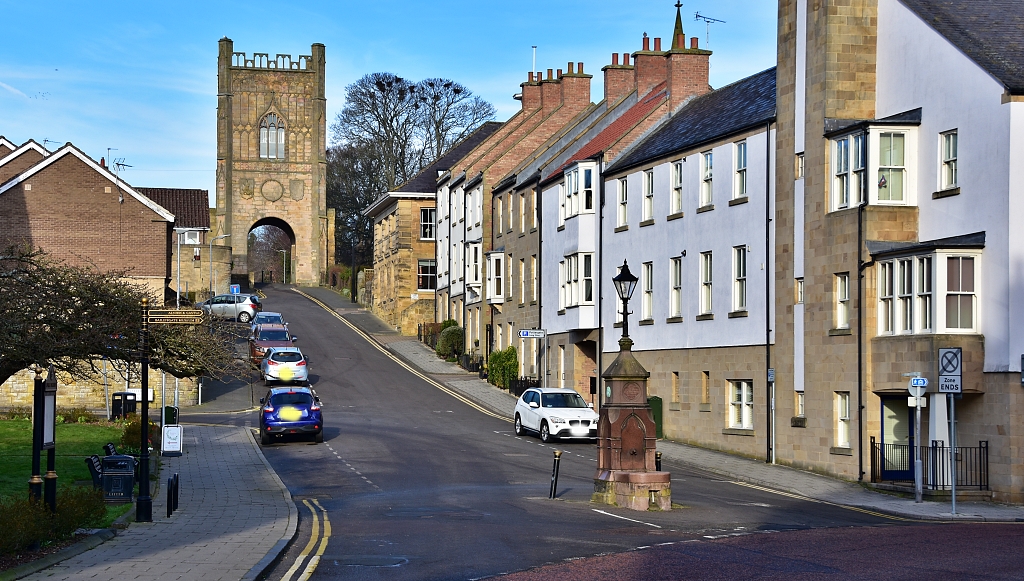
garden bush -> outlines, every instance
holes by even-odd
[[[440,330],[443,331],[448,328],[458,326],[457,321],[453,319],[449,319],[442,322],[441,325]]]
[[[140,454],[139,446],[140,442],[141,420],[140,416],[136,414],[132,416],[125,426],[118,444],[118,450],[121,453],[134,454]],[[159,450],[160,442],[160,433],[158,424],[150,420],[149,433],[150,447]]]
[[[31,419],[32,415],[31,407],[12,407],[0,412],[0,419],[9,420]]]
[[[442,330],[437,344],[436,351],[439,356],[446,359],[459,356],[464,352],[464,333],[462,328],[457,326],[452,326]]]
[[[510,346],[506,349],[492,352],[489,358],[488,369],[488,379],[490,383],[507,390],[511,381],[516,378],[519,365],[518,355],[514,346]]]
[[[65,486],[57,491],[57,512],[51,515],[47,505],[40,501],[31,500],[27,497],[0,497],[0,542],[0,554],[15,554],[23,551],[33,544],[66,539],[71,537],[77,529],[98,525],[106,515],[106,507],[103,500],[102,492],[91,487]]]
[[[63,423],[95,423],[99,421],[99,418],[89,410],[83,407],[76,407],[72,408],[58,408],[57,415],[63,418]]]

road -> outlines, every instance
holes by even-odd
[[[779,539],[813,538],[809,549],[816,551],[852,538],[899,538],[914,528],[908,521],[799,498],[722,479],[667,462],[664,469],[671,470],[674,510],[667,512],[637,512],[590,504],[595,466],[595,445],[588,443],[543,444],[533,437],[515,437],[510,423],[456,399],[364,339],[333,314],[297,294],[281,288],[269,288],[264,302],[266,310],[283,312],[310,363],[312,385],[324,402],[325,444],[287,441],[264,447],[264,454],[292,493],[300,510],[300,534],[267,578],[292,580],[301,578],[374,580],[475,579],[517,572],[525,579],[546,578],[544,566],[571,568],[555,576],[570,575],[591,563],[624,563],[637,557],[640,546],[684,555],[670,562],[700,573],[709,562],[732,561],[735,554],[707,549],[708,561],[693,556],[693,545],[712,547],[759,542],[770,548]],[[554,449],[564,450],[556,500],[548,499]],[[254,425],[255,413],[204,416],[202,421]],[[780,547],[777,563],[788,563],[793,559]],[[660,573],[645,578],[671,578]],[[788,571],[769,564],[768,570]]]

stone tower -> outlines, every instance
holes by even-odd
[[[287,281],[302,285],[317,285],[333,260],[333,227],[326,206],[326,144],[325,49],[323,44],[312,44],[311,55],[299,55],[297,59],[281,54],[253,53],[251,58],[242,52],[234,52],[232,39],[222,38],[219,42],[218,71],[217,161],[216,192],[216,234],[231,234],[223,243],[232,246],[232,279],[247,275],[247,238],[252,229],[264,225],[278,226],[291,237],[291,265]]]

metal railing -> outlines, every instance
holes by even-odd
[[[896,444],[878,443],[873,436],[870,440],[871,450],[871,481],[913,486],[914,480],[914,465],[913,448],[911,444]],[[989,490],[989,450],[988,441],[980,441],[978,446],[957,446],[955,455],[956,481],[957,488],[985,490]],[[950,448],[940,441],[932,441],[930,446],[921,446],[923,487],[932,490],[949,490],[951,485]]]
[[[525,377],[519,377],[521,378],[509,380],[509,391],[519,398],[527,389],[532,388],[540,387],[540,379]]]

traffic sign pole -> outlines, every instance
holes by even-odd
[[[922,398],[924,397],[928,382],[926,378],[920,377],[918,372],[915,372],[916,376],[911,377],[909,383],[908,390],[913,397],[916,410],[915,415],[914,462],[915,496],[915,502],[920,504],[923,500],[923,464],[921,454],[920,434],[921,418]]]
[[[955,403],[955,395],[949,392],[948,397],[950,405],[950,462],[951,484],[951,514],[956,516],[956,486],[957,474],[955,461],[956,457],[955,449],[956,445]]]

